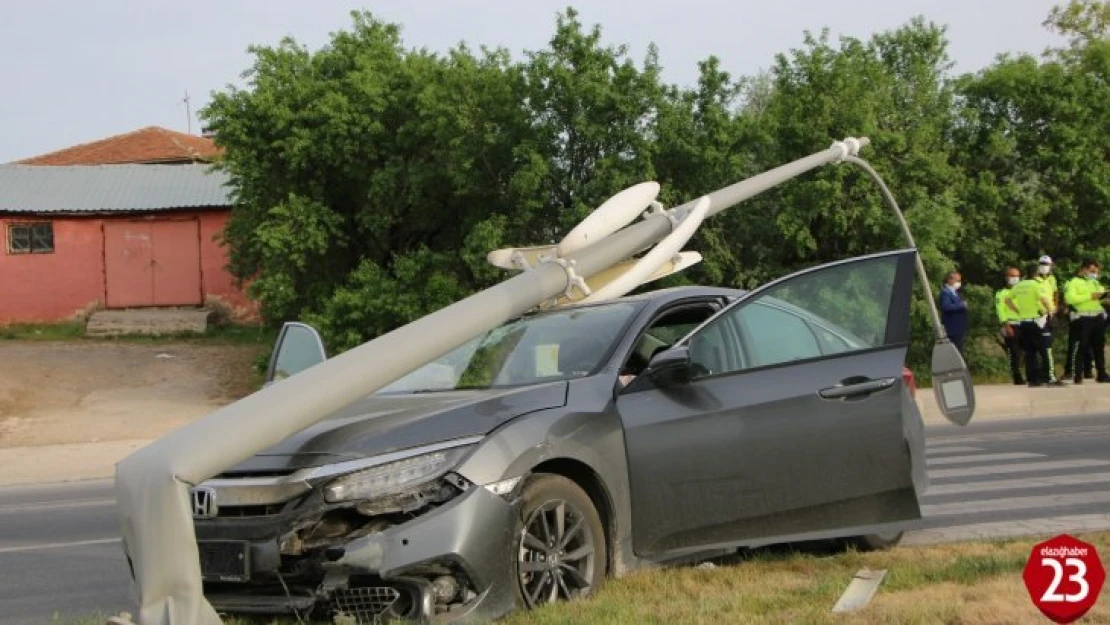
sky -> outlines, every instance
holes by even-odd
[[[617,1],[481,0],[384,0],[369,2],[326,0],[2,0],[0,12],[0,164],[154,125],[199,134],[195,111],[209,101],[211,93],[240,82],[240,74],[252,64],[247,46],[274,44],[287,35],[314,50],[326,44],[330,33],[349,27],[351,10],[368,10],[384,20],[401,25],[405,47],[444,51],[464,41],[475,49],[481,45],[506,48],[519,58],[524,51],[543,49],[553,33],[556,13],[574,5],[585,25],[599,24],[607,44],[627,44],[634,59],[641,60],[650,42],[657,44],[666,82],[689,86],[696,81],[698,61],[715,54],[734,76],[753,75],[773,64],[775,54],[801,46],[805,30],[862,38],[900,26],[916,15],[947,26],[955,72],[975,71],[991,64],[1000,52],[1037,54],[1062,42],[1041,25],[1055,0],[662,0]]]

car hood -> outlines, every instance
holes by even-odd
[[[329,464],[341,461],[373,456],[403,449],[466,437],[486,434],[510,419],[535,411],[565,406],[568,382],[558,382],[522,387],[407,394],[386,394],[369,396],[344,408],[225,472],[223,476],[263,475]]]

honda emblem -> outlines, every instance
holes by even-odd
[[[207,487],[198,487],[191,490],[193,519],[208,519],[215,518],[218,513],[218,508],[215,489]]]

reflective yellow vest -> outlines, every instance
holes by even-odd
[[[1091,298],[1092,294],[1102,294],[1105,290],[1098,281],[1083,277],[1074,277],[1065,284],[1064,295],[1065,301],[1078,313],[1098,313],[1103,311],[1101,300]]]
[[[1045,312],[1040,300],[1044,295],[1043,281],[1034,279],[1024,279],[1010,289],[1011,293],[1010,298],[1018,309],[1018,319],[1023,320],[1030,320],[1043,316]]]
[[[1056,305],[1058,289],[1057,278],[1051,274],[1047,276],[1038,276],[1036,280],[1040,287],[1042,296],[1048,301],[1050,307],[1048,313],[1056,313]]]
[[[1020,322],[1020,317],[1006,305],[1006,300],[1012,296],[1012,289],[1007,287],[997,291],[995,297],[996,312],[998,319],[1001,324],[1014,323]]]

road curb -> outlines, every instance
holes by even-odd
[[[1006,385],[975,385],[976,408],[972,423],[988,421],[1075,415],[1110,413],[1110,384],[1100,384],[1090,380],[1081,385],[1068,385],[1061,387],[1046,387],[1030,388],[1026,386]],[[918,389],[917,402],[926,425],[949,424],[939,411],[933,389]]]
[[[116,463],[137,449],[149,443],[149,440],[134,439],[124,440],[61,444],[27,447],[0,448],[0,487],[6,487],[50,483],[59,483],[94,480],[114,477]]]

